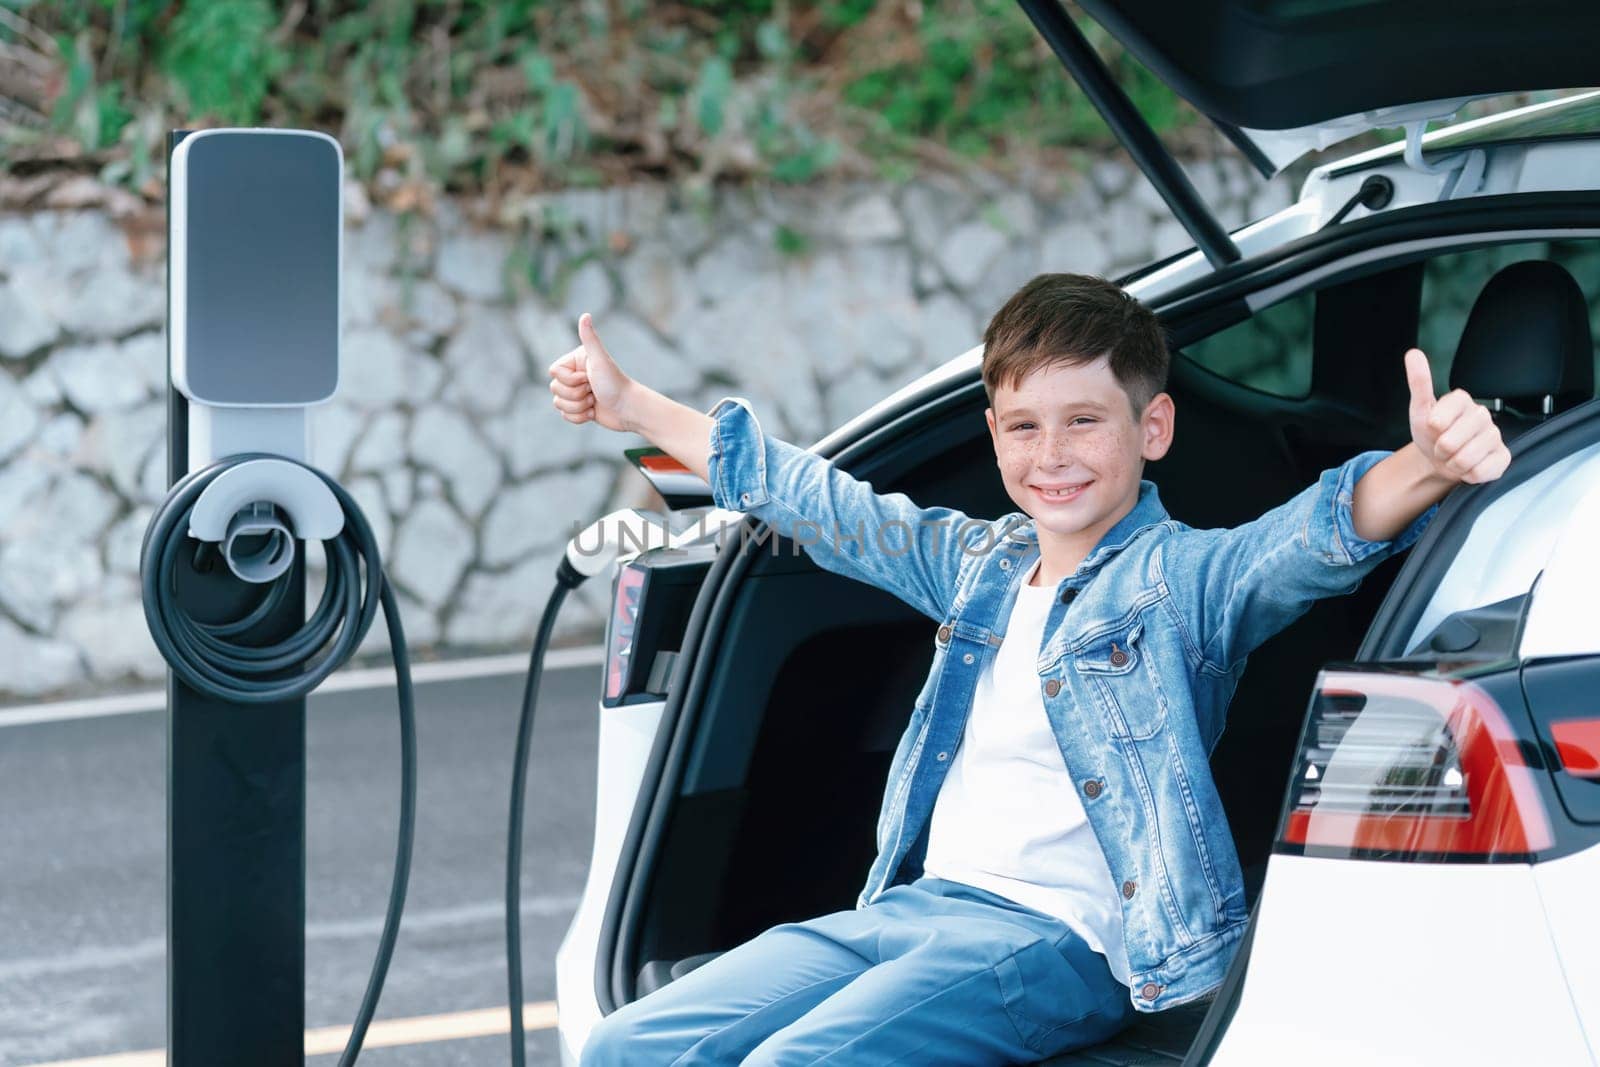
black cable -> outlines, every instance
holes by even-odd
[[[401,743],[401,805],[394,872],[382,933],[366,989],[339,1065],[354,1065],[377,1006],[397,938],[408,884],[414,834],[416,789],[415,708],[409,660],[397,602],[383,573],[377,541],[359,506],[338,483],[316,468],[306,466],[329,486],[344,513],[344,527],[336,538],[323,541],[328,575],[318,608],[300,629],[277,643],[264,646],[237,644],[230,639],[249,631],[287,596],[289,572],[269,584],[259,603],[237,621],[215,624],[198,622],[180,608],[176,587],[180,551],[192,542],[188,535],[191,514],[203,490],[223,471],[252,459],[267,458],[295,462],[280,456],[249,452],[233,456],[181,478],[152,517],[141,548],[140,566],[145,614],[153,640],[175,674],[190,688],[219,700],[246,704],[269,703],[303,698],[349,659],[366,635],[380,605],[383,611],[396,673]],[[311,660],[326,647],[326,653],[320,661]]]
[[[1380,210],[1388,205],[1394,195],[1394,184],[1386,175],[1369,175],[1362,183],[1354,195],[1332,215],[1322,229],[1326,229],[1339,223],[1357,206],[1364,206],[1370,211]]]
[[[568,591],[586,580],[563,555],[557,569],[557,583],[549,598],[533,644],[524,689],[515,748],[507,844],[505,918],[508,979],[508,1008],[511,1020],[511,1059],[514,1067],[524,1067],[526,1050],[523,1014],[523,974],[521,954],[520,908],[521,857],[527,773],[536,700],[546,649],[561,605]]]
[[[408,651],[400,621],[400,613],[390,585],[378,569],[381,582],[381,601],[395,666],[400,719],[401,761],[401,811],[397,837],[395,867],[380,943],[352,1032],[339,1061],[340,1067],[349,1067],[354,1064],[377,1006],[398,935],[400,921],[404,906],[413,847],[416,799],[416,753],[414,703]]]

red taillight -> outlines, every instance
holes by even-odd
[[[1313,854],[1403,860],[1495,859],[1522,862],[1553,844],[1553,835],[1533,770],[1526,763],[1520,738],[1491,696],[1471,681],[1376,673],[1324,671],[1319,680],[1291,786],[1282,842]]]
[[[644,455],[639,458],[638,462],[646,471],[681,473],[692,473],[689,467],[680,461],[669,455]]]
[[[644,594],[646,572],[644,568],[629,564],[621,568],[616,579],[614,601],[609,619],[606,646],[605,699],[614,700],[621,695],[628,676],[636,626]]]
[[[1550,722],[1550,729],[1562,767],[1569,774],[1583,778],[1600,778],[1600,719],[1580,719]]]

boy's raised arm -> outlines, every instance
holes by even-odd
[[[953,603],[963,552],[981,550],[991,544],[991,524],[950,508],[920,508],[903,493],[880,494],[817,454],[764,433],[747,401],[736,397],[723,398],[708,416],[625,376],[600,342],[587,313],[579,322],[580,346],[549,365],[554,405],[570,423],[596,422],[611,429],[638,433],[708,481],[717,506],[744,512],[765,522],[775,533],[794,540],[823,568],[885,589],[930,617],[943,622]]]
[[[1255,520],[1232,529],[1204,530],[1174,541],[1167,567],[1197,576],[1198,602],[1191,614],[1192,641],[1203,664],[1224,671],[1303,614],[1315,599],[1351,592],[1380,561],[1412,546],[1432,519],[1445,495],[1458,484],[1491,481],[1505,472],[1511,455],[1487,410],[1459,388],[1436,400],[1426,356],[1416,348],[1404,355],[1411,397],[1409,412],[1413,441],[1397,451],[1368,450],[1321,474],[1317,482]]]
[[[548,369],[553,404],[566,420],[577,425],[592,421],[610,430],[638,433],[701,476],[707,478],[707,456],[712,423],[710,416],[678,403],[624,374],[601,343],[587,312],[579,317],[579,345],[551,363]]]
[[[683,463],[703,479],[711,482],[708,468],[709,448],[714,422],[713,417],[673,400],[638,382],[632,381],[624,403],[624,422],[628,430],[641,436]]]
[[[1437,399],[1433,395],[1432,375],[1425,353],[1413,347],[1404,356],[1410,396],[1408,413],[1413,440],[1357,482],[1352,499],[1354,525],[1361,536],[1375,540],[1394,536],[1422,512],[1439,502],[1459,482],[1475,483],[1497,479],[1509,467],[1510,453],[1487,408],[1475,402],[1465,390],[1458,388]]]

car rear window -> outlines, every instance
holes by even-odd
[[[1600,341],[1600,240],[1552,240],[1500,244],[1443,254],[1428,260],[1423,270],[1416,344],[1427,354],[1439,392],[1446,391],[1454,356],[1473,303],[1489,279],[1504,266],[1524,260],[1550,260],[1567,268],[1587,298],[1595,337]],[[1305,399],[1311,392],[1317,294],[1303,292],[1255,313],[1248,319],[1186,346],[1180,355],[1235,383],[1286,399]],[[1600,382],[1600,362],[1597,358],[1596,380]],[[1331,351],[1322,358],[1338,358]]]
[[[1600,338],[1600,242],[1589,240],[1555,240],[1502,244],[1443,255],[1429,261],[1424,270],[1417,344],[1428,354],[1439,391],[1445,391],[1455,352],[1473,304],[1489,279],[1506,265],[1527,260],[1551,260],[1566,268],[1583,292],[1589,306],[1591,326],[1596,338]]]
[[[1306,293],[1265,308],[1245,320],[1184,348],[1181,354],[1210,371],[1245,386],[1280,397],[1297,399],[1306,397],[1311,389],[1314,294]]]
[[[1572,137],[1590,137],[1600,131],[1600,93],[1589,92],[1552,102],[1546,107],[1531,110],[1521,115],[1509,115],[1464,129],[1443,131],[1427,142],[1428,151],[1492,144],[1514,143]]]

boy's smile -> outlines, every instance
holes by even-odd
[[[1052,585],[1074,571],[1099,541],[1137,502],[1144,461],[1162,458],[1170,445],[1174,419],[1173,401],[1167,393],[1158,393],[1136,422],[1127,393],[1111,371],[1108,358],[1104,356],[1086,364],[1047,364],[1029,373],[1015,389],[1004,383],[995,388],[993,406],[985,412],[1005,488],[1020,510],[1035,519],[1042,559],[1037,585]]]

